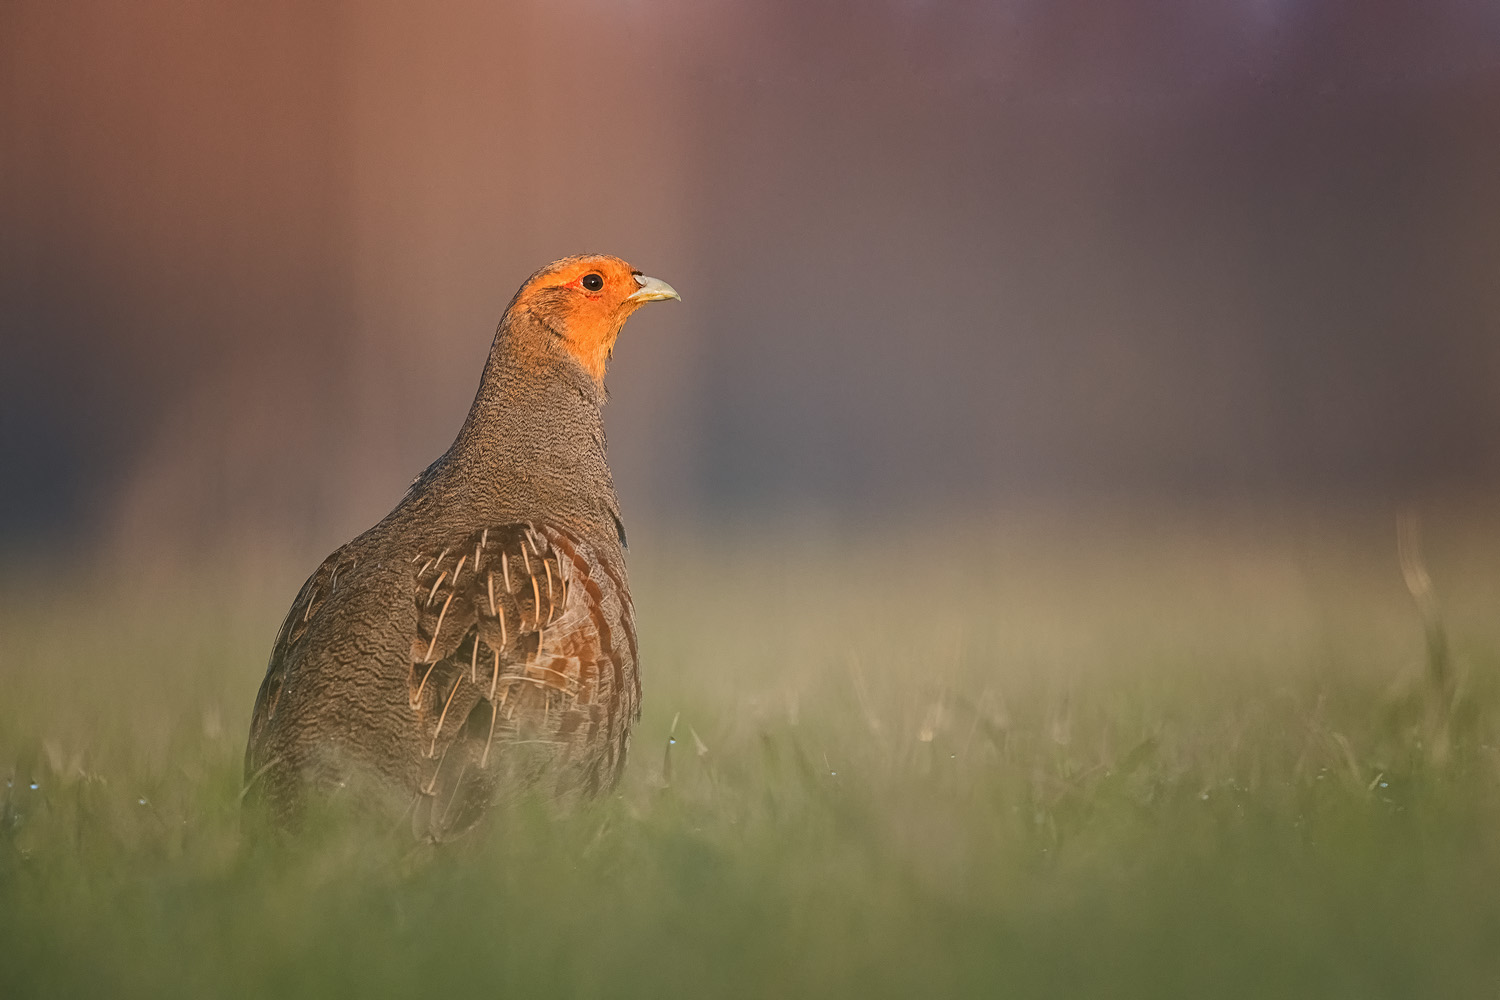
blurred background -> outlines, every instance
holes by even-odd
[[[224,543],[270,544],[312,559],[381,516],[451,439],[470,403],[497,318],[521,280],[544,261],[583,250],[616,253],[681,289],[685,302],[638,317],[625,331],[611,373],[607,426],[627,520],[944,512],[1079,500],[1221,504],[1486,495],[1500,463],[1500,8],[1462,0],[1392,3],[1305,0],[745,2],[582,0],[528,4],[76,2],[2,1],[0,21],[0,551],[106,544],[170,559]]]

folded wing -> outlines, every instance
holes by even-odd
[[[623,765],[630,725],[638,714],[639,694],[633,609],[619,556],[560,528],[526,523],[482,527],[435,550],[414,554],[411,560],[418,617],[410,651],[409,704],[426,766],[413,817],[419,834],[439,839],[467,829],[502,788],[524,786],[543,779],[557,783],[555,791],[592,793],[613,786]]]

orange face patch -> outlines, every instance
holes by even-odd
[[[639,273],[622,259],[601,255],[588,255],[562,259],[534,275],[519,292],[514,308],[530,310],[564,338],[567,348],[597,382],[603,383],[606,365],[624,321],[644,302],[630,299],[640,288],[635,276]]]

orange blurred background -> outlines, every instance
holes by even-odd
[[[325,549],[377,519],[451,438],[470,402],[497,317],[520,281],[541,263],[570,252],[610,251],[675,284],[686,301],[639,316],[626,330],[611,373],[610,450],[628,517],[704,517],[797,510],[907,512],[1055,498],[1385,498],[1492,490],[1500,459],[1500,15],[1484,5],[1260,2],[995,2],[774,3],[631,0],[529,4],[74,2],[7,1],[0,20],[0,549],[19,551],[60,538],[190,552],[228,540]]]

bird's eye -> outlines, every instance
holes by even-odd
[[[596,273],[590,273],[583,277],[581,282],[583,287],[590,291],[599,291],[603,286],[603,280],[602,276]]]

